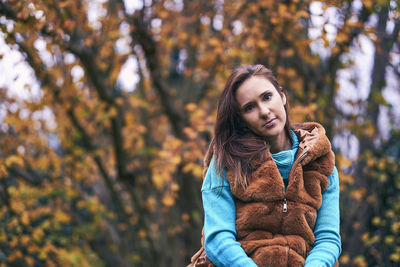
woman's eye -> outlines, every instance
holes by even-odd
[[[250,112],[253,108],[253,106],[251,105],[247,105],[244,109],[244,111],[245,113]]]
[[[266,94],[263,96],[263,100],[270,100],[272,96],[271,94]]]

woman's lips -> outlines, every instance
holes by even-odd
[[[266,128],[273,126],[276,119],[275,117],[274,119],[272,119],[268,121],[266,121],[268,122],[264,124],[263,127],[268,127]]]

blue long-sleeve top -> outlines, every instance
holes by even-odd
[[[211,162],[202,185],[202,194],[204,213],[205,214],[204,223],[205,249],[208,257],[217,267],[224,266],[237,267],[242,266],[251,267],[258,266],[246,254],[237,240],[236,242],[236,210],[234,198],[231,192],[229,183],[226,177],[226,171],[224,171],[222,179],[217,173],[214,158]],[[337,170],[335,166],[333,173],[328,176],[329,180],[329,185],[322,195],[322,203],[317,215],[314,231],[315,239],[314,246],[308,255],[305,262],[305,267],[330,267],[335,264],[341,252],[340,222],[339,203],[339,180]],[[288,176],[297,152],[299,142],[297,136],[292,132],[293,139],[292,148],[272,155],[284,181],[285,187],[287,186]]]

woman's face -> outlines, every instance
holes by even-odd
[[[283,93],[279,93],[268,79],[260,76],[253,76],[248,79],[237,89],[235,97],[239,105],[242,118],[248,127],[255,133],[263,137],[270,142],[274,142],[281,138],[287,138],[284,129],[286,122],[286,113],[284,106],[286,103],[286,98]]]

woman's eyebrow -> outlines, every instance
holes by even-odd
[[[240,107],[243,108],[250,104],[254,102],[255,101],[251,101],[247,102]]]
[[[247,107],[245,106],[247,106],[254,103],[254,101],[252,100],[250,101],[249,101],[244,104],[239,108],[243,109]]]
[[[270,89],[267,89],[258,96],[261,97],[268,93],[272,92],[271,91]]]
[[[262,98],[265,94],[270,93],[271,93],[272,90],[271,89],[267,89],[261,93],[260,94],[258,97]],[[239,107],[242,109],[246,107],[246,106],[253,103],[254,101],[255,100],[251,100],[249,101]]]
[[[261,98],[266,94],[271,92],[271,90],[269,89],[267,89],[258,96]],[[245,103],[246,104],[241,105],[241,108],[244,108],[248,105],[253,103],[254,101],[255,100],[251,100]]]

